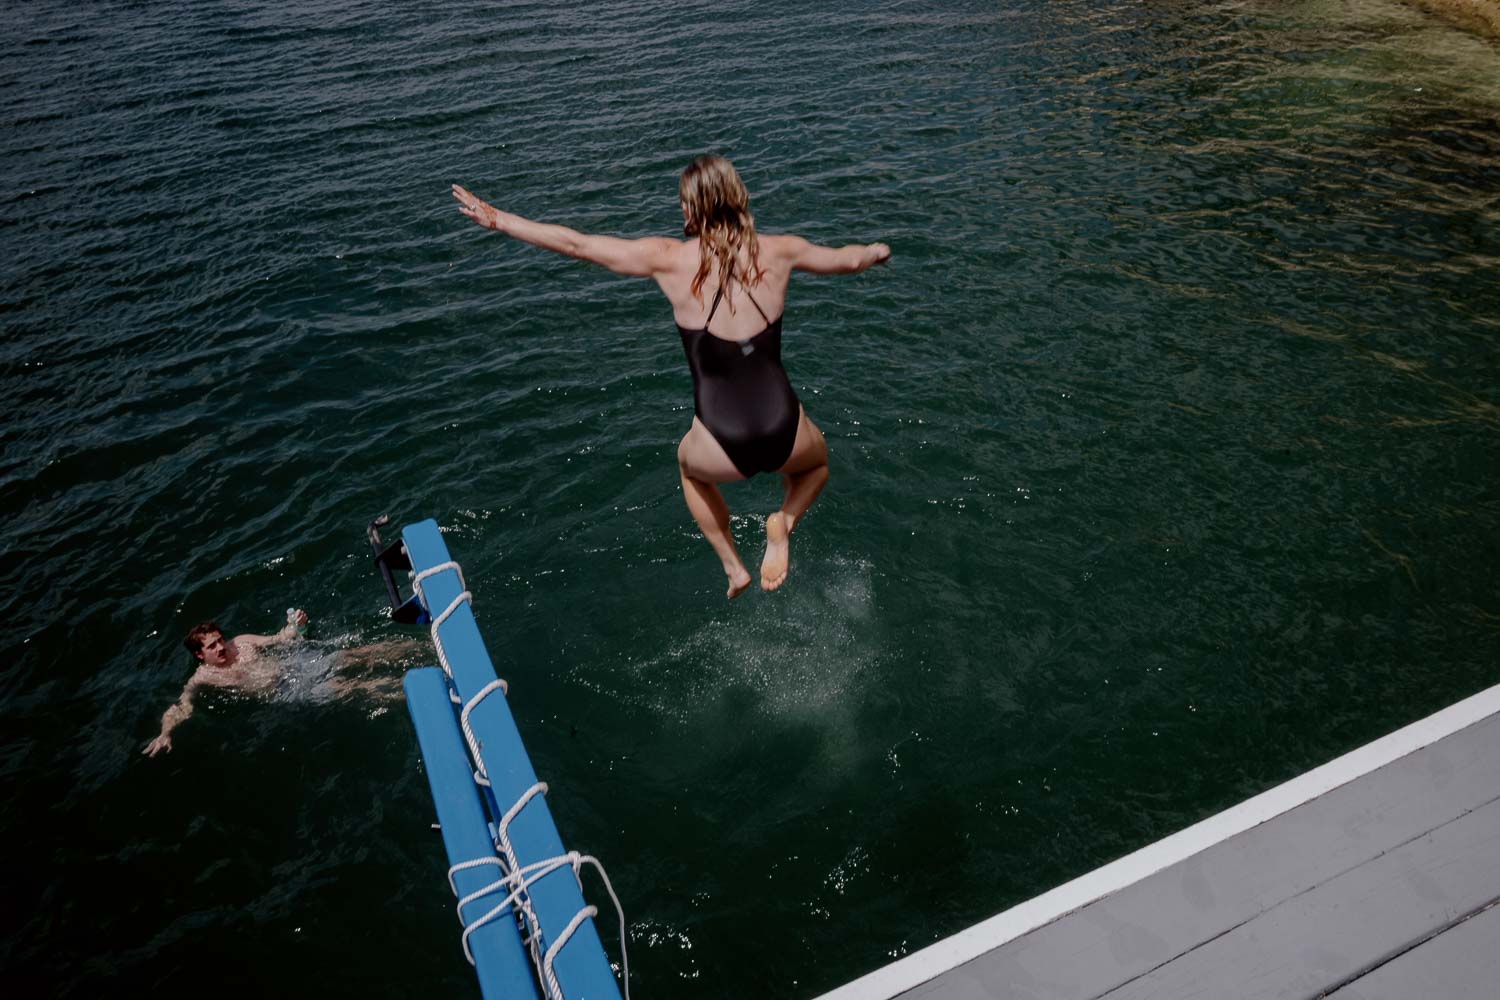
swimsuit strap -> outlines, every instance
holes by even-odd
[[[725,287],[733,274],[733,262],[716,292],[707,318],[705,319],[703,329],[706,331],[710,322],[723,295]],[[745,293],[769,327],[770,322],[769,318],[753,297],[748,288],[742,284]]]
[[[744,287],[745,293],[767,324],[769,326],[771,322],[768,317],[761,308],[753,297],[748,288],[748,287],[741,286]]]

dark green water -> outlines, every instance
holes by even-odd
[[[371,515],[438,519],[477,596],[477,613],[566,840],[603,858],[626,905],[638,996],[811,997],[1496,682],[1499,647],[1500,50],[1393,3],[1006,2],[987,4],[653,4],[640,1],[387,10],[359,4],[17,4],[0,13],[0,325],[0,549],[5,555],[0,787],[6,802],[0,977],[5,995],[478,995],[461,954],[425,784],[404,709],[361,698],[206,699],[165,758],[138,755],[188,674],[178,637],[205,616],[235,631],[271,631],[289,603],[309,608],[316,650],[393,637],[361,532]],[[892,244],[892,266],[858,277],[794,282],[786,315],[788,371],[832,448],[832,485],[797,534],[788,586],[725,604],[720,570],[683,509],[672,459],[692,402],[671,314],[654,289],[485,235],[456,215],[445,188],[455,180],[513,210],[610,234],[673,234],[676,171],[705,149],[738,162],[763,230]],[[780,487],[766,478],[727,491],[748,558]]]

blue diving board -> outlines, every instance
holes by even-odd
[[[468,756],[450,698],[447,679],[440,669],[433,667],[409,670],[404,682],[407,704],[415,726],[450,866],[494,853],[485,808],[467,762]],[[483,997],[489,1000],[536,997],[536,976],[513,917],[487,923],[472,934],[469,941]],[[455,872],[454,881],[460,899],[494,881],[498,872],[488,865]],[[489,896],[472,901],[464,908],[463,920],[466,924],[482,917],[498,900]]]
[[[437,626],[437,636],[450,673],[432,667],[409,671],[404,684],[451,866],[496,855],[497,827],[505,813],[515,811],[506,828],[515,860],[522,869],[566,853],[543,794],[533,793],[518,810],[514,808],[538,782],[503,693],[494,687],[497,677],[468,602],[459,600],[464,588],[459,571],[450,567],[421,579],[422,572],[452,561],[436,523],[429,519],[402,528],[402,540],[414,572],[421,581],[421,600]],[[528,1000],[547,995],[529,958],[513,912],[507,911],[472,932],[467,940],[486,1000]],[[564,1000],[619,1000],[620,991],[592,918],[583,918],[555,954],[552,969]],[[586,906],[572,866],[564,864],[532,881],[526,892],[539,928],[537,955],[545,954]],[[487,863],[454,872],[453,880],[460,899],[501,877],[499,865]],[[508,887],[480,896],[464,906],[461,916],[467,926],[496,907],[511,892]],[[489,787],[477,783],[469,748],[460,726],[460,707],[474,702],[467,719]],[[487,687],[492,692],[474,701]]]

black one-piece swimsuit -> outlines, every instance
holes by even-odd
[[[800,421],[800,404],[781,364],[781,318],[768,322],[764,330],[744,341],[730,341],[712,335],[707,328],[723,294],[723,285],[716,293],[703,329],[691,330],[678,326],[693,380],[695,413],[744,477],[781,468],[792,454]],[[747,290],[746,294],[765,320],[765,314]]]

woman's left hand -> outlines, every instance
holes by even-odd
[[[498,212],[493,207],[458,184],[452,184],[451,190],[454,197],[459,203],[459,209],[461,213],[485,228],[493,230],[498,228]]]

